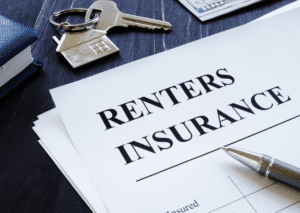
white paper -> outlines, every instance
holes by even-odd
[[[267,14],[253,21],[252,23],[257,21],[262,20],[266,18],[272,17],[276,15],[281,14],[288,11],[298,8],[300,5],[300,1],[297,1],[293,2],[282,7]]]
[[[98,195],[95,196],[93,189],[89,190],[84,190],[87,188],[94,188],[87,184],[81,184],[80,178],[75,178],[82,175],[82,173],[87,173],[85,169],[81,166],[77,167],[79,168],[75,170],[74,169],[72,174],[68,176],[68,162],[78,161],[78,156],[70,155],[66,158],[59,158],[59,151],[55,151],[61,149],[60,147],[62,143],[72,144],[72,142],[64,128],[57,128],[54,122],[48,122],[48,118],[52,118],[52,120],[59,120],[56,123],[61,123],[61,119],[57,111],[58,110],[52,110],[39,116],[39,121],[34,124],[39,124],[44,122],[48,123],[47,128],[50,128],[54,131],[57,138],[53,141],[58,141],[61,143],[49,142],[52,141],[48,139],[51,138],[51,131],[43,131],[43,124],[39,129],[43,132],[42,136],[40,133],[41,138],[46,138],[46,141],[50,141],[47,143],[43,143],[41,140],[40,143],[62,172],[73,186],[78,192],[83,199],[92,210],[96,212],[95,209],[98,209],[98,212],[108,212],[105,207],[103,208],[98,205],[102,203],[102,207],[105,205],[101,202],[89,202],[86,198],[93,197],[98,197]],[[247,205],[247,201],[245,199],[235,202],[231,205],[228,205],[216,211],[222,212],[227,211],[233,211],[238,208],[240,204],[244,212],[249,211],[253,211],[251,207]],[[292,3],[270,13],[256,20],[261,20],[268,17],[282,13],[300,6],[299,1],[295,1],[297,2]],[[296,211],[298,211],[297,204],[286,210],[287,211],[292,211],[293,208]],[[70,145],[68,149],[72,153],[76,152],[75,147]],[[47,144],[51,143],[50,148],[52,152],[47,148]],[[67,136],[60,137],[62,133]],[[57,153],[60,163],[56,158]],[[83,190],[84,194],[80,192]],[[74,174],[75,171],[78,174]],[[92,206],[94,203],[95,207]],[[65,155],[68,153],[64,153]],[[53,127],[50,126],[53,125]],[[50,134],[50,136],[47,135]]]
[[[299,9],[278,17],[229,31],[129,64],[110,71],[51,91],[59,111],[77,149],[97,188],[111,212],[172,212],[177,209],[193,203],[199,212],[211,211],[229,203],[234,203],[248,195],[252,200],[254,208],[264,208],[259,203],[256,207],[255,195],[268,190],[259,190],[265,187],[270,188],[270,182],[265,180],[256,184],[257,177],[248,180],[246,184],[239,178],[234,177],[226,165],[230,165],[228,157],[222,157],[218,151],[138,182],[142,178],[155,173],[252,134],[292,118],[293,120],[245,140],[238,144],[239,147],[275,156],[297,166],[296,150],[300,147],[292,141],[299,140],[296,128],[291,123],[296,122],[299,111],[299,101],[297,88],[299,48],[298,36],[300,27],[293,20],[299,19]],[[199,138],[193,129],[193,139],[187,143],[174,142],[172,149],[162,152],[156,149],[157,154],[142,152],[143,159],[124,166],[124,160],[116,147],[134,140],[141,142],[142,137],[175,125],[199,115],[205,115],[210,118],[214,117],[216,109],[227,110],[228,104],[235,103],[244,98],[248,101],[254,94],[263,92],[276,86],[280,86],[284,101],[291,96],[292,100],[277,107],[274,101],[274,107],[268,111],[255,111],[255,115],[245,114],[245,119],[204,135]],[[187,102],[182,94],[175,94],[182,103],[174,107],[166,97],[158,96],[166,108],[160,112],[156,107],[154,113],[105,131],[98,112],[112,108],[117,109],[117,105],[145,96],[150,97],[150,94],[208,73],[215,76],[214,71],[225,67],[236,80],[234,84],[206,94]],[[285,208],[299,198],[295,196],[278,203],[277,208]],[[264,107],[271,103],[269,99],[265,99]],[[274,200],[268,201],[266,207],[277,200],[274,196]],[[285,148],[290,154],[284,154],[280,148]],[[237,181],[239,189],[233,189]],[[124,120],[124,115],[118,118]],[[216,126],[216,120],[212,122]],[[215,59],[213,64],[211,58]]]
[[[39,116],[39,120],[35,122],[34,130],[41,139],[42,137],[42,141],[39,141],[42,146],[59,168],[78,193],[86,203],[93,212],[102,213],[108,213],[108,212],[100,196],[94,186],[92,181],[89,176],[80,158],[79,157],[65,128],[56,109],[53,109]]]

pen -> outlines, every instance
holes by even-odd
[[[286,184],[295,188],[300,189],[300,169],[284,162],[266,155],[260,154],[255,153],[244,150],[237,148],[228,148],[222,147],[220,148],[230,156],[242,163],[264,176]]]

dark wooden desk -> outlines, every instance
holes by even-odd
[[[80,7],[87,8],[95,1],[91,0],[45,0],[41,1],[23,0],[1,0],[0,13],[5,15],[19,22],[34,28],[40,32],[40,39],[33,45],[32,54],[43,61],[44,68],[14,90],[5,98],[0,101],[0,212],[20,213],[75,212],[90,212],[89,209],[39,144],[38,138],[31,128],[38,115],[53,108],[54,104],[49,93],[49,89],[82,79],[124,64],[194,41],[249,22],[263,15],[294,1],[295,0],[266,1],[235,12],[208,22],[202,23],[176,0],[115,0],[120,10],[126,13],[144,16],[151,18],[162,19],[162,16],[173,25],[172,31],[164,34],[163,31],[153,31],[135,28],[125,28],[113,29],[108,32],[108,37],[120,48],[120,53],[112,57],[107,58],[75,71],[68,65],[66,61],[58,57],[55,51],[57,45],[53,42],[51,37],[56,34],[56,29],[49,24],[48,17],[55,11],[72,7]]]

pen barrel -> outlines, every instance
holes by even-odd
[[[274,159],[273,163],[269,168],[266,175],[267,176],[273,179],[299,189],[300,189],[300,169],[296,167],[276,159]]]

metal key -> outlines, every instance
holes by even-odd
[[[101,13],[100,18],[95,28],[93,29],[97,30],[106,31],[113,27],[118,26],[128,27],[129,26],[136,26],[144,28],[153,29],[159,29],[161,28],[165,30],[169,30],[172,29],[172,25],[169,22],[156,20],[154,19],[147,18],[126,14],[123,13],[119,11],[115,2],[111,1],[95,1],[89,8],[86,14],[85,21],[89,21],[90,20],[90,16],[93,10],[101,10]]]

